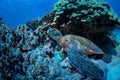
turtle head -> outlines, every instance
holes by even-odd
[[[58,29],[54,28],[49,28],[47,31],[47,33],[51,38],[55,40],[59,39],[62,35],[62,34]]]

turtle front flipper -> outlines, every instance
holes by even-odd
[[[104,79],[104,71],[102,70],[95,64],[88,58],[90,57],[86,57],[88,56],[84,54],[84,53],[73,47],[69,49],[68,53],[68,57],[71,65],[77,69],[81,74],[87,77],[89,77],[93,79],[105,80]]]

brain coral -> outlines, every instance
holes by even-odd
[[[58,26],[63,27],[70,30],[70,28],[72,32],[73,31],[81,32],[81,30],[91,32],[97,32],[95,31],[100,32],[107,31],[113,29],[116,24],[120,25],[120,20],[114,11],[107,3],[102,0],[58,0],[57,4],[56,2],[54,9],[52,10],[55,11],[55,16],[53,20]]]

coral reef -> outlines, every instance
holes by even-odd
[[[61,65],[62,62],[64,62],[61,58],[59,54],[60,54],[60,46],[58,45],[53,41],[49,39],[48,35],[46,35],[45,31],[39,26],[36,30],[32,29],[26,25],[21,25],[16,29],[9,29],[6,24],[1,22],[0,31],[1,29],[0,42],[0,54],[0,79],[3,80],[42,80],[52,80],[67,79],[71,80],[75,79],[79,80],[82,76],[75,70],[76,71],[70,69],[70,65],[66,67],[63,66],[66,64]]]
[[[55,22],[52,22],[58,26],[56,27],[60,27],[61,31],[69,33],[70,32],[78,34],[78,33],[81,34],[86,33],[84,34],[95,33],[99,33],[104,32],[110,30],[114,28],[116,24],[120,25],[120,20],[116,14],[113,10],[107,3],[102,0],[58,0],[57,4],[56,2],[54,9],[52,10],[55,11],[55,16],[53,20]]]
[[[79,80],[84,77],[74,68],[70,65],[69,60],[67,57],[64,59],[61,58],[59,54],[60,54],[60,50],[61,48],[56,42],[49,38],[47,34],[46,35],[46,30],[44,30],[41,26],[37,26],[39,27],[35,29],[31,29],[29,26],[25,25],[21,25],[16,29],[9,29],[6,24],[1,22],[0,31],[1,32],[0,39],[0,79],[3,80],[12,80],[10,79],[17,80],[57,80],[61,79],[66,80]],[[98,64],[101,68],[102,69],[106,70],[106,67],[102,66],[105,65],[99,61],[93,61]],[[118,61],[112,61],[111,65],[108,66],[117,65]],[[111,70],[109,70],[108,79],[109,77],[109,73],[111,76]],[[88,78],[87,78],[86,80],[92,80]]]
[[[98,66],[102,69],[102,70],[108,72],[107,76],[105,74],[105,78],[107,77],[107,80],[111,79],[116,80],[120,77],[114,74],[120,74],[117,71],[119,68],[120,59],[119,61],[120,55],[120,48],[119,42],[120,44],[119,35],[119,31],[112,31],[112,30],[117,27],[114,25],[120,25],[120,21],[116,14],[114,12],[112,8],[105,2],[101,0],[59,0],[56,4],[53,11],[52,11],[46,15],[44,17],[29,21],[28,23],[21,25],[14,29],[10,29],[3,21],[2,23],[2,19],[0,16],[0,80],[79,80],[85,77],[74,68],[71,64],[69,58],[65,56],[65,58],[61,58],[61,46],[59,46],[57,42],[52,39],[48,36],[47,31],[49,28],[54,27],[61,31],[64,35],[70,34],[74,34],[78,36],[84,36],[88,38],[99,47],[100,47],[107,56],[107,57],[103,58],[108,62],[107,65],[109,67],[108,71],[107,71],[105,63],[100,60],[91,60]],[[93,80],[90,78],[88,78],[84,80]],[[113,71],[112,68],[116,68]],[[74,54],[72,53],[74,57],[75,55]],[[63,54],[65,53],[64,51]]]
[[[22,62],[22,56],[18,48],[16,48],[16,45],[19,40],[17,40],[17,37],[14,31],[10,29],[8,29],[7,25],[5,23],[1,22],[0,25],[0,79],[3,80],[7,80],[12,78],[13,80],[15,77],[15,75],[23,73],[22,72],[22,68],[21,70]]]

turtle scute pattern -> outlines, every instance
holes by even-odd
[[[72,35],[65,35],[64,37],[67,39],[71,40],[69,41],[73,41],[77,40],[78,42],[78,44],[81,44],[76,46],[78,47],[82,46],[83,47],[85,51],[88,50],[92,50],[94,53],[104,55],[104,52],[96,45],[91,41],[88,39],[80,36]],[[74,44],[73,43],[73,45],[74,45]],[[85,49],[86,49],[87,50],[85,50]]]
[[[95,64],[89,59],[87,55],[83,54],[84,53],[80,51],[74,47],[73,47],[69,49],[68,53],[68,57],[71,65],[77,69],[75,70],[77,70],[84,76],[89,77],[93,79],[105,80],[104,79],[104,72]]]

